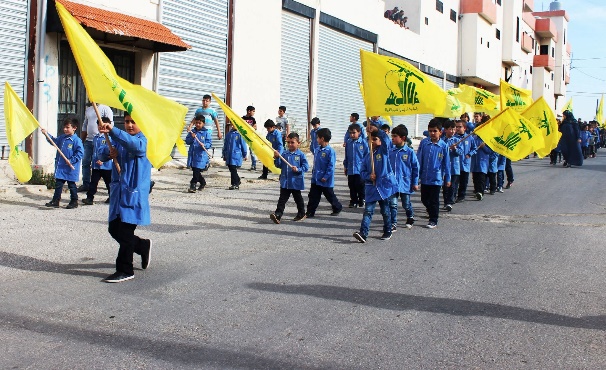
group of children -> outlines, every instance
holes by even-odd
[[[581,146],[584,159],[595,158],[598,149],[601,145],[602,140],[597,122],[593,121],[588,123],[584,123],[581,127],[580,137],[581,141]]]

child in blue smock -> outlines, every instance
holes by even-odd
[[[76,182],[79,181],[81,162],[84,152],[83,144],[80,138],[75,134],[78,125],[70,119],[65,119],[63,126],[63,134],[56,138],[51,135],[48,135],[54,143],[58,147],[68,160],[68,164],[58,151],[55,160],[55,189],[53,197],[51,201],[45,204],[46,207],[51,207],[58,208],[62,193],[63,186],[67,182],[70,193],[70,201],[66,209],[78,208],[78,199]],[[46,129],[41,129],[42,134],[46,134]]]
[[[130,115],[124,114],[125,131],[121,130],[106,122],[99,129],[100,133],[108,133],[115,145],[111,150],[106,146],[100,157],[102,161],[111,158],[119,164],[120,172],[113,165],[108,223],[108,230],[110,234],[120,245],[118,255],[116,259],[116,272],[103,280],[109,283],[117,283],[129,280],[134,278],[133,263],[133,253],[141,255],[141,268],[145,269],[149,266],[152,243],[150,239],[144,239],[134,234],[137,225],[150,225],[150,214],[149,199],[151,172],[151,164],[146,156],[147,148],[147,139]]]
[[[315,151],[319,146],[318,142],[317,141],[317,132],[320,128],[321,123],[319,118],[318,117],[314,117],[310,122],[311,126],[312,126],[312,130],[310,130],[310,151],[312,154],[316,152]]]
[[[101,178],[104,180],[108,194],[110,194],[111,175],[113,160],[102,161],[100,157],[107,145],[105,135],[100,133],[96,133],[93,138],[92,169],[91,179],[87,193],[87,197],[81,201],[86,205],[94,205],[94,196],[97,191],[99,182]],[[111,119],[108,117],[102,117],[102,123],[111,123]],[[109,199],[108,197],[105,203],[109,203]],[[110,143],[113,143],[110,137]],[[99,122],[97,127],[100,127]]]
[[[237,171],[239,167],[241,167],[243,161],[247,160],[248,147],[244,139],[238,131],[234,124],[232,125],[231,130],[225,135],[224,144],[222,152],[223,159],[228,167],[231,175],[231,185],[227,190],[238,190],[241,182]]]
[[[498,155],[497,166],[497,187],[496,191],[500,193],[504,193],[503,189],[505,174],[506,161],[506,157],[500,154]]]
[[[430,219],[426,228],[433,229],[437,227],[439,215],[439,202],[440,190],[443,185],[450,187],[451,167],[450,161],[449,148],[445,142],[440,139],[441,131],[441,119],[435,118],[428,123],[428,131],[429,137],[422,140],[417,151],[417,156],[419,163],[419,175],[421,186],[421,200],[426,209]]]
[[[212,139],[211,132],[205,128],[205,121],[203,116],[201,115],[195,117],[193,122],[195,126],[193,129],[189,130],[186,138],[185,143],[189,145],[187,164],[192,170],[193,174],[188,191],[190,193],[196,193],[196,183],[200,184],[197,190],[203,190],[207,183],[201,173],[207,169],[209,162],[209,157],[208,152],[212,146]]]
[[[323,194],[327,201],[331,204],[332,210],[331,216],[336,216],[342,211],[342,206],[334,192],[334,180],[336,164],[336,154],[333,148],[329,144],[331,137],[331,131],[327,128],[323,128],[317,131],[317,141],[319,146],[314,153],[314,165],[312,171],[311,185],[308,197],[307,214],[308,219],[314,216]]]
[[[443,140],[449,148],[451,175],[451,186],[443,186],[443,190],[444,210],[450,212],[456,202],[456,192],[458,188],[460,173],[460,161],[464,153],[464,147],[456,144],[461,140],[455,136],[456,126],[455,121],[449,120],[444,123],[443,131],[444,133]]]
[[[281,153],[286,162],[280,158],[280,151],[274,150],[275,165],[281,169],[280,178],[280,194],[276,210],[270,217],[274,223],[279,224],[283,215],[286,203],[289,200],[291,193],[297,206],[297,214],[293,220],[296,221],[301,221],[306,218],[304,201],[301,192],[304,188],[304,173],[308,171],[308,162],[304,153],[298,149],[300,144],[298,133],[291,132],[286,139],[287,149]]]
[[[383,232],[380,240],[390,240],[392,233],[392,227],[390,207],[391,198],[397,191],[397,184],[392,167],[390,163],[389,154],[387,143],[389,139],[385,133],[376,126],[371,124],[367,127],[370,132],[372,140],[372,148],[374,167],[374,172],[373,174],[371,163],[371,155],[367,155],[363,161],[361,169],[361,175],[365,182],[365,207],[363,217],[359,231],[353,234],[354,238],[360,242],[366,243],[372,218],[377,203],[379,203],[380,208],[383,219]]]
[[[283,149],[282,135],[280,130],[277,130],[275,122],[269,119],[263,124],[267,131],[266,139],[271,143],[273,149],[281,152]],[[261,175],[257,179],[267,179],[268,177],[269,169],[265,166],[263,166],[263,171]]]
[[[369,152],[368,144],[361,135],[361,126],[356,123],[352,123],[348,128],[349,137],[346,142],[345,151],[345,158],[343,162],[345,175],[347,176],[350,195],[349,209],[350,208],[364,207],[365,191],[365,185],[360,173],[362,162]]]
[[[419,183],[419,170],[417,157],[413,149],[407,145],[408,131],[406,125],[397,125],[391,132],[393,146],[389,152],[390,162],[393,168],[394,174],[397,184],[397,191],[392,197],[390,201],[390,208],[392,232],[396,231],[397,227],[398,200],[401,199],[402,205],[406,213],[406,218],[405,228],[412,228],[414,221],[414,211],[410,199],[411,194],[419,190],[418,181]]]

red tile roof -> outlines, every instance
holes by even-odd
[[[56,0],[64,6],[83,26],[95,29],[108,34],[142,39],[166,45],[172,45],[174,50],[186,50],[192,47],[184,42],[167,28],[160,23],[119,13],[64,0]]]

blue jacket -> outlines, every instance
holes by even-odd
[[[587,147],[588,146],[589,138],[591,135],[591,133],[587,130],[582,130],[580,133],[581,142],[581,146],[583,147]]]
[[[49,134],[49,136],[61,151],[68,159],[74,168],[73,171],[69,166],[63,157],[57,151],[55,161],[55,178],[64,180],[77,182],[79,180],[81,163],[84,152],[83,144],[80,138],[76,135],[69,135],[63,134],[56,138]]]
[[[281,154],[287,162],[296,167],[299,171],[294,172],[289,165],[280,158],[275,158],[275,166],[281,169],[280,178],[280,187],[285,189],[304,190],[304,173],[308,171],[309,167],[308,162],[304,153],[298,149],[294,153],[287,150],[283,151]]]
[[[115,127],[108,133],[115,143],[114,147],[118,150],[117,160],[121,170],[120,174],[112,165],[112,181],[110,185],[110,201],[108,222],[119,217],[126,223],[141,225],[150,225],[150,217],[149,194],[151,178],[151,164],[146,156],[147,146],[147,140],[142,132],[132,135]],[[100,157],[103,161],[109,159],[109,148],[106,145]]]
[[[471,162],[470,171],[473,172],[480,172],[485,174],[488,173],[489,165],[489,157],[492,151],[488,146],[485,145],[481,148],[476,150],[476,154],[471,158]],[[474,139],[477,147],[484,143],[482,139],[476,136]]]
[[[461,140],[455,136],[450,137],[452,138],[443,138],[449,149],[450,162],[451,166],[451,175],[460,175],[460,170],[461,166],[460,162],[463,157],[464,150],[463,143],[457,145],[454,149],[450,149],[450,147]]]
[[[421,142],[417,151],[417,155],[419,163],[419,171],[420,183],[423,185],[437,185],[442,186],[444,182],[451,182],[451,171],[449,149],[445,142],[441,139],[435,144],[431,142],[430,138],[424,138]]]
[[[310,151],[311,153],[315,153],[315,150],[319,147],[319,143],[317,141],[317,131],[321,128],[319,127],[317,128],[315,128],[310,131]]]
[[[237,166],[238,167],[242,165],[243,159],[247,157],[248,149],[247,145],[241,135],[236,129],[232,129],[225,135],[224,144],[222,152],[223,159],[224,159],[227,165]]]
[[[347,177],[348,176],[360,174],[361,164],[363,160],[369,153],[369,149],[367,141],[360,136],[357,140],[353,140],[349,137],[346,142],[345,153],[345,158],[343,162],[344,167],[346,170]]]
[[[276,128],[273,132],[269,133],[266,135],[266,139],[270,142],[274,150],[278,150],[279,152],[282,148],[283,150],[282,136],[281,132],[277,129]]]
[[[360,128],[360,136],[363,140],[367,141],[366,128],[361,124],[357,122],[355,122]],[[350,138],[349,131],[346,129],[344,137],[344,143],[347,143],[347,140]]]
[[[387,145],[388,137],[383,131],[379,130],[379,137],[382,143],[380,147],[376,148],[373,152],[374,166],[376,178],[375,184],[370,177],[372,170],[370,159],[370,153],[365,157],[362,163],[361,170],[361,176],[365,183],[365,201],[372,202],[389,199],[394,194],[398,191],[397,183],[389,157],[389,149]]]
[[[499,154],[495,152],[491,149],[489,148],[491,152],[489,155],[489,161],[488,172],[490,173],[494,173],[498,172],[498,160]]]
[[[208,166],[209,158],[207,151],[210,151],[212,146],[212,139],[211,132],[204,127],[200,131],[194,128],[187,135],[185,143],[189,145],[187,164],[188,167],[204,169]],[[198,141],[203,142],[205,149],[205,151]],[[197,141],[192,135],[192,132],[197,137]]]
[[[418,160],[414,150],[409,147],[406,144],[401,147],[393,146],[389,153],[389,157],[394,173],[397,184],[397,192],[407,194],[415,193],[412,187],[418,185],[419,179],[419,171]]]
[[[106,170],[111,170],[113,165],[113,160],[110,159],[106,161],[103,161],[100,159],[107,145],[106,142],[105,135],[99,133],[93,136],[93,146],[92,163],[93,169]],[[110,142],[113,147],[113,142],[110,136]],[[102,163],[100,166],[96,161],[101,161]]]
[[[314,164],[312,174],[311,183],[321,186],[330,188],[334,187],[334,180],[336,161],[336,154],[334,150],[329,144],[324,147],[319,147],[314,153]],[[323,178],[327,181],[322,181]]]
[[[506,157],[500,154],[499,153],[497,163],[497,167],[498,171],[503,171],[505,170],[506,162]]]
[[[462,153],[460,156],[460,172],[470,172],[471,158],[472,157],[476,154],[477,148],[475,141],[473,136],[468,136],[463,142],[458,145],[458,147],[462,148]],[[461,135],[455,134],[454,136],[460,141],[467,135]],[[470,158],[467,158],[468,155]]]

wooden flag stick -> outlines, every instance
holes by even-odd
[[[49,142],[55,147],[59,154],[60,154],[70,167],[73,171],[75,169],[68,158],[64,155],[60,149],[52,139],[46,132],[46,131],[47,130],[41,132],[46,136],[46,137]]]
[[[283,161],[294,171],[295,168],[296,170],[296,166],[290,164],[278,151],[274,149],[274,152],[278,154],[279,158]]]
[[[207,154],[210,157],[208,158],[212,158],[212,156],[207,150],[205,147],[205,146],[199,139],[195,134],[194,132],[193,136],[199,144]],[[191,134],[191,131],[190,132]]]
[[[94,109],[97,116],[98,122],[102,122],[102,118],[95,102],[91,101],[91,103]],[[106,139],[106,143],[108,146],[110,150],[113,149],[108,133],[104,133],[104,135]],[[121,170],[120,166],[117,160],[114,160],[113,162],[118,173],[119,175],[121,171]]]

